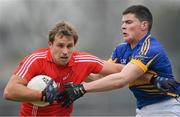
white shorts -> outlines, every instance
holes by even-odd
[[[180,117],[180,101],[179,103],[176,99],[172,98],[174,99],[167,100],[159,103],[157,103],[143,107],[142,109],[136,109],[136,117]]]

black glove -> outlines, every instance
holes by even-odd
[[[41,101],[52,103],[55,99],[57,95],[59,95],[58,87],[55,88],[53,85],[53,80],[51,79],[48,83],[46,87],[42,92],[42,96]]]
[[[65,84],[64,85],[66,89],[65,91],[60,93],[57,98],[59,102],[60,101],[62,105],[62,107],[68,107],[77,99],[83,96],[86,92],[86,91],[83,86],[82,84],[76,84],[72,82]]]
[[[162,77],[158,76],[154,77],[152,77],[150,81],[150,82],[156,86],[159,90],[165,93],[169,93],[178,94],[178,87],[179,83],[176,81],[174,80],[176,79]]]

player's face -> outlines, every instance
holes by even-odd
[[[130,13],[128,14],[123,15],[122,20],[122,24],[121,28],[122,28],[123,37],[124,41],[129,43],[133,43],[137,41],[141,38],[142,34],[142,30],[141,28],[142,22],[140,22],[138,18],[133,14]]]
[[[51,51],[54,62],[59,65],[66,65],[69,61],[73,51],[74,51],[75,44],[74,43],[74,38],[72,36],[68,36],[56,35],[53,43],[51,42],[49,42],[49,46]]]

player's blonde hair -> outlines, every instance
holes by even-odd
[[[71,24],[66,21],[62,21],[58,23],[49,31],[49,41],[53,42],[56,35],[58,34],[66,36],[72,36],[74,39],[74,44],[76,44],[78,39],[78,35],[75,29]]]

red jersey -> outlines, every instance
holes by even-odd
[[[49,76],[58,83],[60,84],[60,89],[58,90],[62,91],[65,89],[62,85],[63,83],[74,82],[78,84],[85,80],[86,77],[91,73],[98,73],[102,70],[103,66],[103,61],[96,57],[87,53],[79,52],[73,52],[71,58],[69,62],[66,66],[61,66],[54,63],[52,57],[49,47],[44,49],[41,49],[31,54],[24,59],[20,64],[16,71],[15,70],[15,75],[16,75],[28,81],[30,81],[34,76],[39,75],[45,75]],[[68,107],[69,108],[64,108],[58,103],[54,103],[49,105],[45,107],[38,107],[29,103],[22,102],[20,114],[20,116],[69,116],[72,112],[72,106]]]

